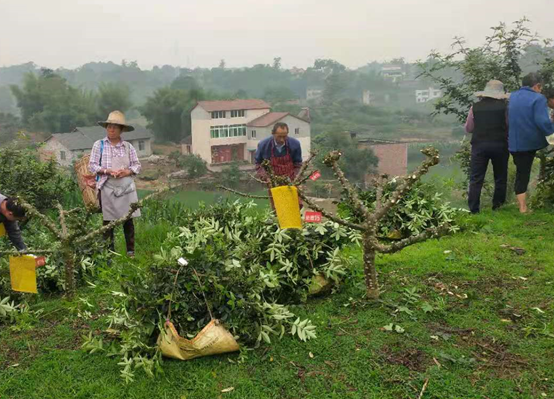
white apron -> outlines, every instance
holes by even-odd
[[[130,204],[138,202],[138,198],[136,188],[133,177],[130,176],[121,178],[109,177],[101,190],[101,195],[103,220],[110,221],[119,219],[127,214],[130,209]],[[124,157],[112,157],[112,170],[128,169],[130,165],[129,144],[124,141],[125,153]],[[132,218],[141,216],[140,209],[133,213]]]

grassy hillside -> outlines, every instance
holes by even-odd
[[[80,350],[82,335],[101,326],[104,301],[99,289],[84,288],[73,301],[43,296],[36,298],[31,312],[22,315],[15,325],[0,329],[0,398],[17,398],[180,398],[417,398],[427,381],[422,398],[531,398],[550,397],[554,391],[554,347],[554,244],[551,239],[554,216],[543,211],[521,217],[513,207],[494,213],[484,213],[469,220],[471,228],[460,234],[411,247],[398,254],[379,258],[378,266],[385,291],[378,303],[364,300],[360,252],[356,249],[350,249],[357,261],[353,276],[332,296],[313,300],[294,309],[299,315],[310,317],[317,326],[318,339],[303,343],[286,337],[273,345],[239,354],[202,358],[187,362],[168,360],[164,362],[164,374],[151,379],[138,370],[135,383],[125,385],[119,377],[117,361],[101,355],[89,355]],[[162,224],[155,227],[140,225],[137,230],[138,264],[148,264],[148,252],[155,252],[170,226]],[[114,284],[108,268],[99,272],[97,285],[109,290]],[[94,305],[91,320],[78,317],[85,299]],[[232,386],[235,390],[221,393]]]

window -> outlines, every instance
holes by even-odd
[[[220,126],[220,138],[222,137],[224,138],[229,137],[229,131],[228,126]]]
[[[219,119],[226,118],[226,111],[213,111],[215,112],[211,112],[211,115],[212,119]]]
[[[232,111],[231,112],[231,118],[244,117],[245,115],[245,111],[243,110],[234,110]]]
[[[295,128],[295,135],[299,135],[300,133],[300,128]]]
[[[139,151],[144,151],[145,149],[145,141],[141,140],[140,142],[139,140]]]
[[[64,151],[60,151],[60,160],[66,160],[66,152]]]
[[[254,139],[256,138],[256,130],[252,130],[251,133],[251,138]]]

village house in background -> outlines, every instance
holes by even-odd
[[[95,141],[99,140],[106,137],[106,130],[99,126],[94,126],[90,127],[77,127],[70,133],[57,133],[53,134],[46,140],[44,145],[40,150],[40,156],[42,160],[51,159],[56,159],[59,164],[63,166],[70,166],[84,154],[90,152]],[[132,144],[136,150],[140,159],[152,155],[152,140],[153,136],[149,130],[139,126],[135,126],[135,130],[131,132],[126,132],[122,134],[122,138]]]
[[[415,92],[416,102],[419,103],[425,103],[441,97],[443,95],[441,90],[430,87],[430,88],[422,90],[416,90]]]
[[[384,79],[392,81],[394,83],[400,82],[406,78],[406,73],[404,70],[402,65],[390,64],[384,64],[381,69],[381,74]]]
[[[235,161],[244,161],[250,164],[256,163],[254,157],[259,141],[270,136],[273,125],[278,122],[288,123],[289,129],[289,136],[298,139],[301,143],[304,159],[309,156],[311,145],[310,117],[308,109],[304,109],[298,116],[285,112],[271,112],[269,104],[262,100],[256,99],[247,100],[213,101],[199,101],[191,112],[191,136],[184,139],[181,144],[181,153],[186,154],[197,154],[212,167]]]
[[[323,89],[318,87],[308,87],[306,90],[306,100],[309,101],[313,101],[317,102],[321,100],[323,96]]]

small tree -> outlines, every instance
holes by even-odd
[[[287,185],[297,186],[300,198],[312,209],[321,213],[329,219],[341,225],[360,232],[362,236],[362,243],[364,270],[367,296],[376,300],[379,296],[379,288],[375,260],[377,254],[388,254],[400,251],[410,245],[446,234],[453,229],[448,221],[435,227],[428,228],[418,234],[414,234],[401,240],[391,243],[382,240],[379,234],[379,224],[389,213],[394,211],[395,206],[399,201],[431,168],[439,163],[439,155],[436,149],[430,147],[421,151],[427,158],[416,171],[409,175],[402,177],[397,177],[397,184],[393,192],[385,198],[383,194],[383,189],[389,182],[384,175],[375,180],[376,194],[375,208],[370,209],[360,197],[358,191],[347,179],[339,163],[342,154],[338,151],[332,151],[324,159],[325,165],[331,168],[343,189],[351,205],[358,214],[362,215],[362,222],[356,223],[327,211],[312,201],[304,192],[301,186],[309,177],[308,171],[316,154],[312,153],[308,161],[304,163],[296,179],[292,181],[287,177],[277,176],[273,173],[270,163],[266,160],[263,165],[270,179],[272,187]],[[248,197],[262,198],[237,192],[231,189],[226,190]]]

